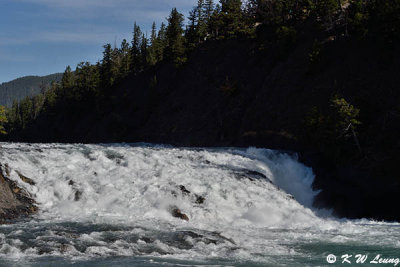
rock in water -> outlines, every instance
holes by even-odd
[[[16,172],[22,181],[31,185],[35,185],[35,182],[31,179],[25,176],[18,171],[16,171]],[[7,174],[8,176],[10,175],[8,174]]]
[[[197,204],[203,204],[206,200],[206,198],[200,195],[193,193],[186,188],[185,186],[181,185],[177,186],[177,187],[181,192],[183,196],[193,196],[195,200],[193,201]],[[171,194],[176,197],[177,197],[177,193],[174,191],[172,191]]]
[[[0,223],[5,223],[10,220],[15,219],[22,216],[26,216],[37,212],[37,208],[33,199],[23,188],[19,187],[17,183],[8,178],[10,171],[9,167],[4,165],[0,164]],[[26,182],[30,184],[34,183],[32,179],[22,176],[28,179],[23,182]],[[21,176],[19,177],[24,180]]]
[[[189,195],[192,193],[190,191],[186,189],[186,187],[182,185],[180,185],[179,188],[181,191],[183,195]]]
[[[82,192],[78,190],[75,192],[74,201],[79,201],[81,199],[82,193]]]
[[[172,216],[176,218],[179,218],[186,221],[189,221],[189,219],[187,215],[183,213],[182,212],[177,206],[170,206],[169,208],[169,212],[170,211]]]
[[[198,204],[203,204],[205,201],[206,200],[203,196],[195,195],[196,196],[196,200],[195,203]]]

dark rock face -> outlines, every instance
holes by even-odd
[[[10,171],[11,171],[7,165],[0,164],[0,223],[6,223],[14,219],[36,213],[38,209],[33,199],[28,192],[26,192],[23,188],[19,187],[17,183],[9,179]],[[22,181],[30,184],[34,184],[33,180],[17,172],[20,177]]]

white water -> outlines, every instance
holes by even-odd
[[[307,262],[312,255],[322,262],[329,252],[340,250],[341,246],[360,250],[369,249],[373,246],[391,250],[400,248],[398,224],[379,223],[365,220],[351,221],[317,216],[322,213],[311,208],[315,193],[311,188],[314,177],[311,169],[297,162],[296,158],[270,150],[250,148],[246,150],[234,149],[187,149],[140,145],[36,145],[3,143],[0,152],[0,162],[11,167],[11,179],[17,181],[37,200],[40,211],[33,219],[0,229],[0,254],[4,260],[22,260],[52,256],[58,256],[71,260],[87,260],[102,257],[152,257],[164,259],[203,261],[224,260],[231,262],[256,262],[266,264],[292,264],[297,261]],[[171,205],[175,205],[190,217],[188,222],[172,217],[168,210]],[[34,186],[20,182],[16,169],[36,182]],[[181,185],[193,193],[189,196],[185,195],[177,188]],[[204,204],[197,204],[195,194],[206,198]]]

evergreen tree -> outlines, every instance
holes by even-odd
[[[157,33],[156,24],[157,23],[153,22],[152,27],[150,39],[150,46],[148,50],[148,62],[149,66],[152,66],[156,64],[157,62],[157,54],[158,44]]]
[[[156,53],[157,62],[161,62],[164,58],[164,51],[166,47],[167,42],[166,33],[166,26],[163,22],[160,27],[160,29],[157,36],[157,45],[155,49]]]
[[[205,0],[204,6],[203,7],[203,11],[206,21],[207,25],[209,23],[213,13],[214,9],[214,4],[213,0]]]
[[[104,47],[102,63],[101,72],[101,79],[103,88],[107,88],[113,85],[114,81],[113,70],[113,49],[111,48],[111,44],[105,44]]]
[[[197,8],[195,8],[190,11],[189,12],[188,21],[189,19],[189,25],[187,25],[186,29],[185,36],[187,43],[189,49],[193,49],[197,44],[197,38],[196,25],[197,13],[196,15]]]
[[[223,28],[222,26],[223,34],[224,38],[232,38],[237,37],[240,32],[242,31],[244,26],[242,12],[242,0],[220,0],[221,6],[221,11],[220,15],[223,23]]]
[[[21,119],[19,109],[19,104],[17,100],[14,100],[11,108],[10,115],[8,116],[10,124],[11,124],[10,129],[11,127],[11,131],[18,130],[21,128]]]
[[[197,5],[190,11],[188,16],[189,24],[187,27],[185,35],[189,48],[193,48],[199,43],[203,42],[206,38],[208,34],[209,26],[209,22],[211,17],[212,11],[210,8],[213,8],[213,2],[209,0],[206,3],[205,0],[198,0]]]
[[[176,8],[173,8],[168,19],[168,25],[166,31],[166,45],[165,54],[166,58],[174,61],[178,65],[186,61],[185,54],[185,49],[184,45],[185,41],[183,34],[183,23],[184,19],[182,14],[178,12]]]
[[[157,33],[156,24],[153,20],[152,27],[150,41],[152,45],[157,41]]]
[[[74,75],[72,71],[70,66],[67,66],[66,70],[64,72],[61,82],[61,87],[64,89],[69,89],[73,87],[74,85]]]
[[[141,57],[140,62],[141,70],[143,70],[147,68],[148,64],[148,40],[144,34],[143,34],[141,39],[140,50],[140,55]]]
[[[8,123],[7,117],[6,114],[6,110],[4,106],[0,106],[0,134],[5,135],[3,134],[7,134],[6,130],[5,129],[5,124]]]
[[[141,70],[140,61],[141,61],[141,57],[140,52],[141,48],[142,40],[141,41],[142,33],[140,28],[135,21],[134,26],[133,37],[132,41],[131,54],[131,60],[132,58],[131,65],[131,70],[135,73]]]
[[[317,0],[315,4],[315,12],[318,19],[322,22],[323,26],[327,29],[332,29],[335,25],[335,16],[340,7],[337,0]]]
[[[129,73],[130,69],[131,59],[130,48],[129,44],[126,39],[123,39],[119,53],[119,54],[121,58],[120,62],[121,61],[119,69],[119,73],[118,77],[123,78]]]
[[[207,35],[207,22],[206,13],[204,12],[205,6],[204,0],[198,0],[197,7],[196,6],[197,16],[197,20],[196,31],[199,43],[200,42],[202,42]]]
[[[23,130],[33,118],[32,105],[31,99],[28,96],[21,101],[19,105],[20,106],[21,120],[21,124]]]
[[[214,38],[219,38],[221,29],[224,27],[221,13],[221,6],[218,4],[217,4],[211,16],[209,23],[209,27],[211,34]]]
[[[76,80],[76,86],[74,89],[74,95],[76,100],[80,101],[99,93],[98,91],[101,83],[101,79],[100,70],[102,68],[100,64],[97,64],[95,67],[88,62],[82,62],[77,65],[75,72]]]
[[[42,94],[38,94],[40,95],[37,95],[32,98],[33,110],[33,115],[34,119],[36,119],[40,113],[43,107],[44,101],[44,95]]]

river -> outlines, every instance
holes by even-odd
[[[330,210],[316,210],[311,206],[316,193],[311,187],[314,177],[312,170],[297,161],[296,156],[266,149],[214,148],[183,148],[146,144],[114,144],[82,145],[1,143],[0,163],[10,165],[10,178],[18,182],[38,203],[39,212],[32,217],[19,220],[13,224],[0,225],[0,265],[9,266],[267,266],[343,266],[362,261],[357,266],[396,266],[400,257],[400,223],[339,219],[332,216]],[[34,180],[36,184],[32,185],[21,182],[16,170]],[[174,217],[170,211],[177,208],[188,217],[189,221]]]

